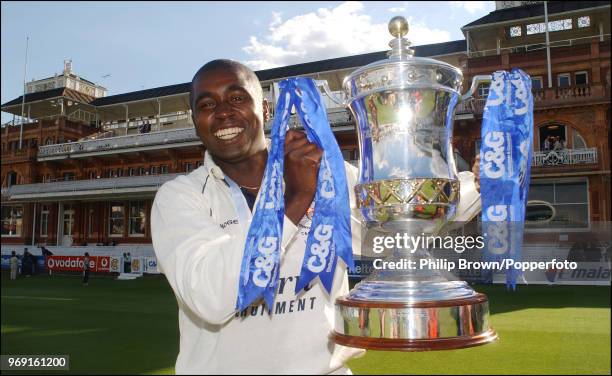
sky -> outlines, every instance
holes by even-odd
[[[202,64],[213,59],[228,58],[244,62],[255,70],[377,51],[387,50],[390,38],[386,25],[393,16],[402,15],[408,19],[410,28],[408,37],[414,46],[463,39],[462,26],[495,10],[495,1],[378,2],[219,2],[26,2],[1,2],[1,102],[5,103],[22,95],[27,36],[29,38],[27,55],[26,80],[46,78],[62,72],[64,59],[72,59],[73,73],[107,88],[110,95],[187,82]],[[2,112],[2,123],[13,117]]]

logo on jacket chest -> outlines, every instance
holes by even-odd
[[[238,225],[238,219],[234,218],[232,219],[227,220],[224,222],[220,223],[220,227],[223,229],[224,229],[229,226],[234,225]]]

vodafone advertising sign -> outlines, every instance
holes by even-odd
[[[83,271],[84,256],[47,256],[46,265],[49,270],[56,271]],[[89,256],[89,266],[91,272],[110,272],[110,256]]]

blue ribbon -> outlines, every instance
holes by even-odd
[[[284,160],[284,144],[290,116],[290,110],[295,107],[305,129],[309,141],[315,143],[323,152],[319,170],[315,198],[315,208],[299,279],[296,285],[296,294],[318,275],[326,291],[331,292],[334,273],[338,257],[342,258],[349,267],[353,267],[351,243],[350,212],[348,190],[343,158],[327,119],[327,114],[318,90],[312,79],[302,78],[291,78],[279,82],[280,93],[271,135],[272,140],[263,181],[253,217],[246,240],[242,263],[236,308],[242,311],[262,295],[269,309],[272,307],[279,275],[280,252],[282,237],[284,214],[283,182]]]
[[[510,73],[503,71],[494,72],[483,116],[482,135],[480,153],[480,177],[483,229],[485,240],[484,254],[486,261],[501,261],[505,259],[520,260],[527,196],[529,186],[533,141],[533,97],[531,91],[531,78],[520,69],[513,69]],[[506,270],[506,285],[514,289],[521,270],[510,268]]]

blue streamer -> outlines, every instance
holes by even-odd
[[[531,91],[531,78],[520,69],[514,69],[509,73],[501,71],[494,72],[483,116],[482,135],[480,153],[480,183],[481,189],[483,230],[485,238],[484,258],[488,261],[500,261],[505,258],[517,261],[521,260],[521,252],[527,196],[529,186],[533,141],[533,97]],[[506,270],[506,285],[515,289],[516,280],[521,273],[519,269],[511,268]]]
[[[272,307],[279,275],[280,251],[282,237],[284,214],[283,182],[284,160],[284,144],[291,108],[295,107],[306,131],[308,140],[316,144],[323,152],[318,177],[314,212],[311,229],[308,235],[301,273],[296,288],[296,294],[318,275],[326,291],[331,292],[334,273],[338,257],[342,258],[349,268],[353,267],[351,240],[349,197],[343,158],[327,119],[327,114],[318,90],[312,79],[302,78],[291,78],[279,82],[280,93],[271,135],[272,140],[260,195],[246,240],[242,263],[236,308],[242,311],[262,295],[268,307]]]

